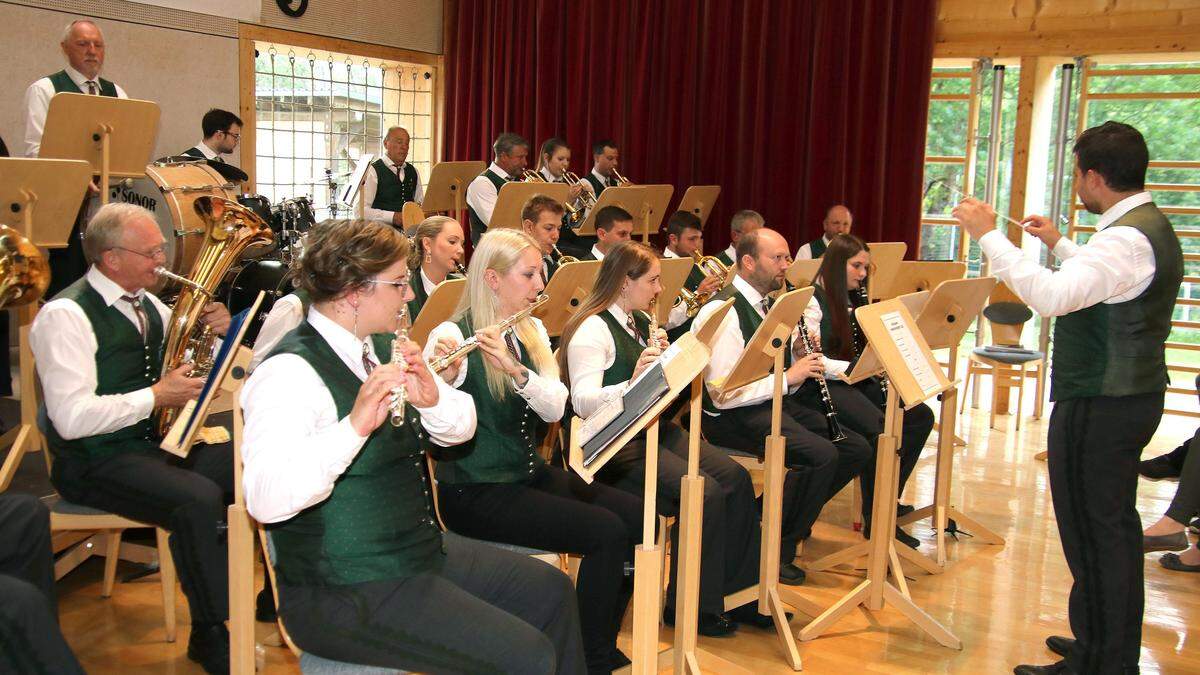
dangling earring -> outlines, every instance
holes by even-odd
[[[425,255],[424,260],[425,264],[430,264],[431,262],[431,256],[429,252],[426,252]]]
[[[358,338],[358,306],[352,306],[354,315],[353,328],[353,333],[355,338]],[[366,349],[366,345],[364,341],[364,350]]]

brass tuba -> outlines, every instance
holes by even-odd
[[[48,261],[38,248],[16,230],[4,225],[0,225],[0,309],[25,305],[34,302],[44,294],[50,282],[50,271]]]
[[[199,320],[204,308],[214,297],[218,285],[249,246],[257,244],[270,244],[274,237],[270,225],[255,213],[235,201],[219,197],[205,195],[195,199],[194,208],[203,224],[205,240],[186,279],[181,280],[163,270],[158,273],[177,282],[180,286],[169,324],[166,328],[162,373],[167,373],[190,361],[193,365],[192,376],[206,378],[213,365],[212,351],[216,338],[209,327],[202,325]],[[165,436],[178,414],[178,408],[159,407],[155,412],[155,427],[160,436]]]
[[[703,256],[697,251],[693,251],[692,256],[695,263],[706,276],[718,279],[722,288],[726,285],[730,270],[716,256]],[[710,299],[713,294],[703,294],[691,291],[686,287],[680,290],[679,300],[686,304],[688,318],[694,317],[702,306]]]

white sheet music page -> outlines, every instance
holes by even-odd
[[[899,312],[891,312],[881,315],[881,319],[893,342],[896,346],[907,368],[913,375],[924,394],[928,395],[936,391],[939,387],[939,382],[923,353],[916,338]]]

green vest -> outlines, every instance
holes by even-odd
[[[822,236],[809,243],[811,256],[814,259],[821,258],[828,248]]]
[[[616,181],[610,177],[602,181],[602,180],[596,178],[593,172],[589,171],[589,173],[583,177],[592,187],[595,195],[598,198],[605,188],[616,186]]]
[[[471,226],[472,238],[472,244],[477,243],[479,238],[488,229],[488,225],[484,223],[469,204],[468,207],[468,213]],[[510,181],[494,173],[489,169],[480,175],[486,177],[495,187],[498,194],[503,185]]]
[[[144,342],[135,325],[115,306],[109,306],[84,276],[58,293],[54,299],[67,298],[78,304],[90,322],[97,341],[96,362],[97,385],[95,393],[99,396],[130,393],[151,386],[160,379],[164,345],[163,324],[158,310],[147,298],[142,303],[147,319],[147,338]],[[108,433],[71,440],[62,439],[50,423],[46,429],[50,449],[54,456],[85,460],[92,460],[128,452],[156,452],[158,443],[153,434],[151,420],[147,418],[127,427]]]
[[[631,379],[638,360],[647,346],[629,334],[626,326],[622,325],[610,311],[604,310],[597,315],[605,322],[612,336],[615,347],[615,356],[613,364],[604,372],[602,386],[608,386],[625,382]],[[649,317],[639,311],[633,314],[634,322],[642,335],[649,336]]]
[[[77,93],[81,94],[86,93],[81,90],[63,69],[51,75],[47,76],[53,86],[56,93]],[[99,86],[99,95],[111,97],[117,97],[118,95],[115,84],[102,78],[95,78]]]
[[[715,256],[727,267],[732,267],[734,263],[733,261],[727,253],[727,249],[723,249],[723,250]]]
[[[1124,396],[1165,391],[1168,384],[1164,343],[1168,339],[1174,307],[1183,274],[1183,260],[1180,243],[1170,223],[1154,204],[1145,204],[1134,208],[1109,227],[1133,227],[1146,236],[1152,247],[1155,263],[1155,274],[1148,288],[1135,299],[1115,304],[1099,303],[1057,318],[1055,326],[1050,399],[1055,401],[1098,396]]]
[[[329,497],[285,521],[269,525],[277,552],[276,570],[283,584],[298,586],[335,586],[409,577],[441,566],[443,550],[442,535],[430,511],[423,453],[424,434],[419,415],[411,405],[406,407],[405,425],[394,428],[387,420],[374,432],[336,483]],[[282,339],[271,355],[290,353],[305,359],[322,378],[335,403],[339,419],[349,415],[362,382],[306,320]],[[392,335],[373,335],[375,351],[381,362],[390,361]]]
[[[410,323],[415,321],[428,298],[428,294],[425,290],[419,267],[410,273],[410,285],[414,294],[414,299],[407,302],[408,316]]]
[[[385,163],[381,157],[371,164],[377,176],[377,189],[371,208],[389,211],[400,211],[407,202],[413,201],[417,184],[418,175],[416,170],[410,162],[405,164],[403,182]]]
[[[437,477],[440,482],[448,484],[467,483],[515,483],[529,480],[533,474],[546,461],[537,453],[539,417],[519,394],[511,391],[502,402],[495,398],[488,386],[485,362],[482,350],[476,349],[466,357],[467,374],[460,389],[471,395],[475,402],[478,422],[475,437],[469,442],[475,446],[472,452],[455,461],[440,461],[437,466]],[[468,312],[457,324],[464,335],[474,335]],[[527,369],[534,370],[528,348],[523,348],[520,361]]]
[[[730,298],[734,298],[733,310],[736,314],[744,345],[748,343],[763,321],[756,308],[738,291],[734,285],[730,284],[712,297],[709,302],[723,302]],[[710,413],[719,415],[720,411],[713,403],[706,386],[703,393],[703,407]],[[792,360],[790,339],[789,344],[784,346],[784,362],[785,368],[790,367]]]

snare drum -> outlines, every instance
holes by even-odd
[[[204,243],[204,224],[193,208],[194,201],[202,195],[234,199],[237,195],[216,171],[202,162],[154,164],[146,166],[147,178],[118,182],[110,188],[110,201],[139,204],[153,213],[165,240],[167,268],[177,274],[188,275],[199,251]]]
[[[264,291],[264,297],[256,316],[247,328],[243,341],[246,346],[252,347],[263,324],[275,301],[293,290],[288,266],[279,260],[262,259],[249,261],[239,269],[231,284],[226,297],[226,305],[231,314],[236,314],[251,307],[259,291]]]

